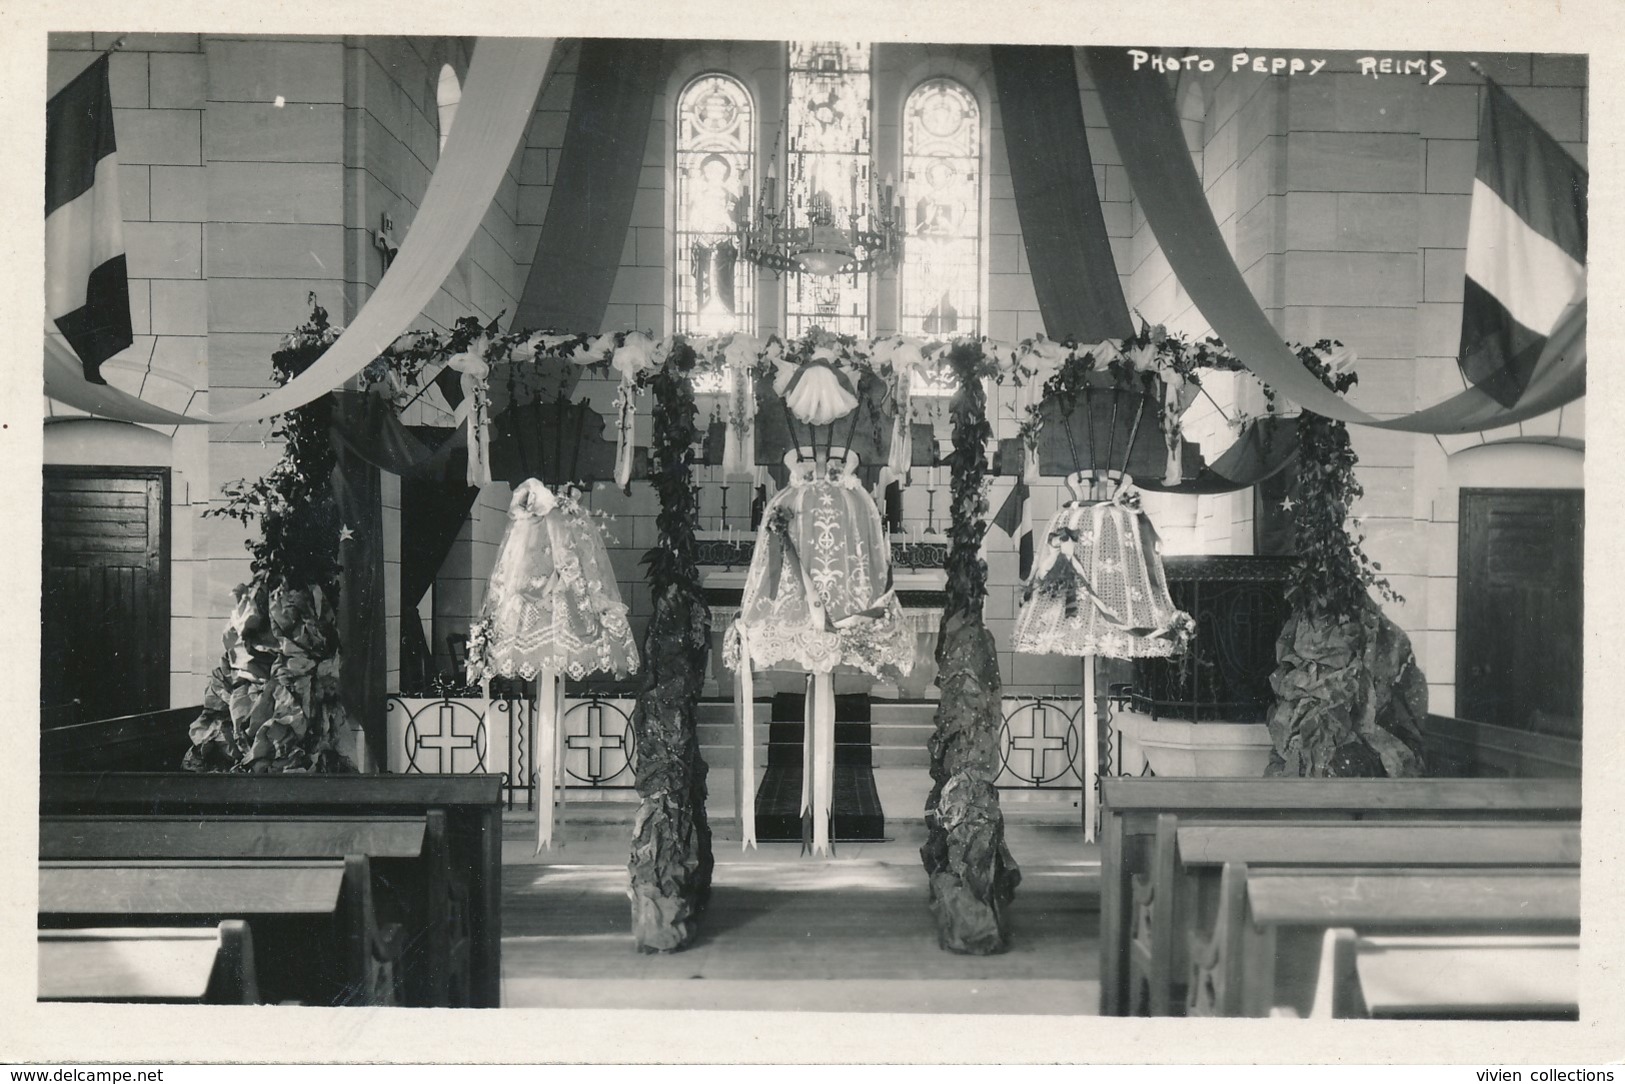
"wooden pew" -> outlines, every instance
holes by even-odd
[[[48,773],[41,775],[41,815],[178,815],[278,817],[304,815],[349,818],[421,816],[434,809],[443,811],[453,883],[466,886],[471,960],[470,1000],[475,1007],[496,1007],[500,1004],[502,780],[496,775],[275,775],[116,772],[112,773]]]
[[[191,744],[188,727],[201,714],[201,706],[190,706],[85,722],[71,712],[42,712],[40,744],[41,771],[180,771],[184,757]]]
[[[259,1001],[254,967],[252,939],[246,922],[226,919],[215,928],[131,928],[43,929],[38,932],[39,1001],[190,1002],[224,1004],[253,1004]]]
[[[1360,932],[1427,935],[1526,935],[1577,937],[1579,926],[1579,878],[1577,869],[1536,871],[1505,869],[1382,869],[1374,870],[1269,868],[1254,870],[1239,862],[1224,866],[1218,917],[1210,936],[1191,930],[1191,973],[1187,1003],[1188,1015],[1267,1016],[1279,1005],[1301,1014],[1309,1010],[1318,977],[1316,972],[1326,930],[1347,926]]]
[[[1101,859],[1101,1014],[1122,1016],[1129,1011],[1127,969],[1132,875],[1149,873],[1158,815],[1306,821],[1417,820],[1525,820],[1576,821],[1580,814],[1580,790],[1578,780],[1367,779],[1155,778],[1114,778],[1102,780]]]
[[[121,816],[42,817],[40,823],[40,858],[49,860],[158,859],[339,858],[358,853],[369,858],[378,910],[407,927],[403,964],[406,1004],[423,1007],[465,1007],[469,1005],[470,954],[466,891],[452,880],[445,810],[433,809],[420,816],[351,818],[295,816],[269,818],[221,815],[135,817]]]
[[[1197,820],[1159,813],[1150,872],[1133,876],[1128,970],[1130,1014],[1160,1016],[1176,1014],[1183,1005],[1183,986],[1188,970],[1184,930],[1211,926],[1219,872],[1229,862],[1254,866],[1573,867],[1580,857],[1579,824],[1532,821],[1326,821],[1314,822]]]
[[[339,860],[173,861],[40,861],[39,912],[41,928],[56,929],[106,925],[111,918],[131,926],[215,924],[223,918],[248,921],[261,931],[254,971],[273,1000],[301,1000],[329,1004],[399,1005],[398,961],[404,938],[398,924],[378,924],[373,906],[370,869],[366,857],[353,855]]]
[[[1325,931],[1310,1018],[1578,1019],[1579,942],[1577,937],[1460,936],[1428,937],[1363,936],[1346,926]],[[1272,1015],[1298,1016],[1292,1007],[1276,1007]]]

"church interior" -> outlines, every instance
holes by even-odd
[[[1094,1016],[1579,1020],[1588,67],[1586,55],[662,39],[107,33],[49,35],[37,997],[57,1001]]]

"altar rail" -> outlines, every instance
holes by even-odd
[[[535,756],[536,720],[534,704],[529,699],[448,697],[424,698],[390,696],[386,712],[388,753],[387,770],[394,773],[498,774],[501,778],[507,808],[534,809],[537,794]],[[631,718],[635,700],[586,696],[568,699],[561,723],[565,745],[564,766],[569,794],[576,798],[630,798],[634,791],[637,749]]]

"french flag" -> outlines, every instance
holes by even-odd
[[[103,55],[47,102],[45,213],[46,313],[82,360],[85,380],[104,385],[100,365],[133,342],[109,76],[109,56]]]
[[[1470,215],[1459,363],[1466,380],[1509,408],[1519,401],[1552,333],[1572,307],[1586,299],[1586,273],[1588,172],[1499,86],[1489,80],[1481,99],[1477,166]]]

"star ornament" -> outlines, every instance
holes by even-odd
[[[339,540],[341,543],[352,540],[355,536],[355,532],[351,528],[346,525],[341,525]]]
[[[1287,496],[1281,501],[1280,508],[1285,511],[1290,511],[1296,506],[1296,502],[1289,496]]]

